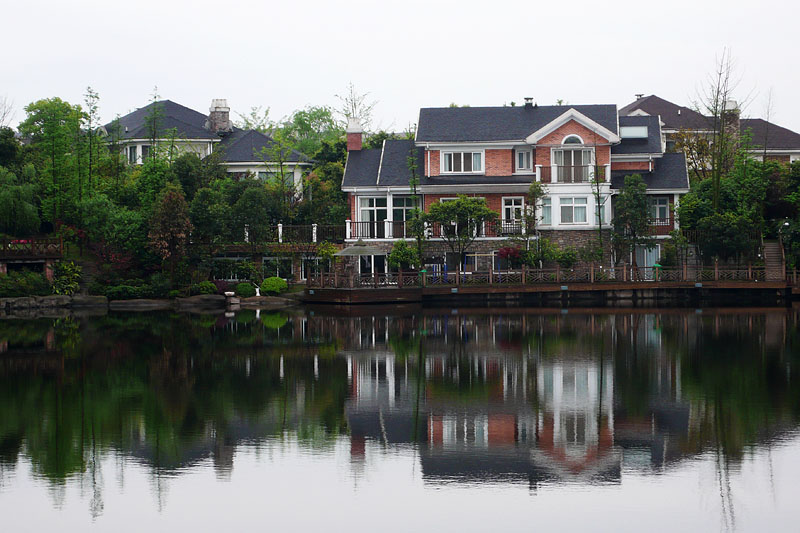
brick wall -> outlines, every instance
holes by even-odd
[[[352,193],[348,193],[348,201],[350,212],[350,219],[354,221],[357,220],[357,216],[356,209],[357,209],[356,202],[356,195]]]
[[[641,161],[639,162],[612,162],[611,167],[612,171],[621,170],[634,170],[649,171],[649,163],[646,161]]]
[[[429,173],[426,175],[431,176],[436,176],[440,175],[440,151],[436,150],[426,150],[425,155],[425,165],[426,169]],[[430,162],[429,169],[428,168],[428,162]]]
[[[551,151],[546,145],[560,145],[565,137],[572,134],[579,135],[583,141],[585,145],[590,146],[596,143],[599,145],[608,143],[608,140],[597,134],[575,121],[571,120],[553,132],[546,136],[537,143],[541,148],[536,150],[536,159],[535,164],[539,164],[545,166],[551,165]],[[605,165],[609,163],[610,159],[610,146],[597,146],[596,151],[596,162],[600,165]]]
[[[477,197],[481,197],[485,198],[489,208],[499,214],[502,213],[502,197],[521,196],[526,196],[523,194],[514,195],[510,194],[472,194],[467,194],[464,196]],[[455,198],[459,194],[457,190],[452,193],[446,194],[439,194],[435,195],[429,194],[424,195],[423,202],[424,210],[427,212],[432,204],[441,201],[442,198]]]
[[[513,172],[513,154],[511,149],[487,149],[485,152],[485,174],[488,176],[510,176]]]

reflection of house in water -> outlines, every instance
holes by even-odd
[[[527,481],[533,485],[548,480],[600,479],[618,480],[621,457],[613,442],[613,365],[589,359],[555,362],[489,350],[479,350],[454,357],[433,340],[431,349],[421,361],[415,356],[399,360],[389,351],[379,354],[369,351],[347,353],[351,394],[345,408],[351,435],[351,449],[354,461],[363,457],[366,439],[389,445],[419,443],[422,472],[428,481],[465,480]]]

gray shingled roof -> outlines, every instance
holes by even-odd
[[[740,123],[740,129],[742,133],[749,132],[751,136],[751,144],[757,148],[763,148],[765,139],[766,139],[767,148],[771,150],[781,149],[800,150],[800,134],[788,129],[766,121],[762,119],[742,119]]]
[[[121,139],[140,139],[150,137],[147,120],[151,115],[154,106],[160,106],[160,116],[158,122],[158,132],[160,137],[165,137],[167,130],[176,130],[178,138],[195,139],[217,139],[219,137],[206,128],[207,116],[189,108],[168,100],[164,100],[149,104],[119,118],[120,132]],[[110,132],[114,123],[105,124],[106,131]]]
[[[268,150],[272,149],[274,142],[270,137],[256,130],[242,130],[235,127],[234,131],[224,135],[222,142],[222,146],[223,154],[222,159],[227,162],[243,162],[264,161],[259,154],[266,148]],[[294,150],[287,150],[284,156],[284,160],[288,162],[307,162],[311,160],[302,153]]]
[[[617,155],[657,153],[661,153],[661,129],[658,117],[652,116],[619,116],[619,123],[620,127],[627,126],[648,126],[648,137],[644,139],[623,139],[619,145],[612,146],[612,154]]]
[[[626,175],[639,174],[643,177],[648,189],[689,189],[688,173],[686,165],[685,154],[681,152],[679,153],[665,153],[661,158],[654,160],[654,170],[650,172],[633,171],[629,170],[623,171],[612,171],[611,189],[622,189],[624,185],[624,179]]]
[[[381,153],[382,149],[370,149],[368,150],[360,150],[348,152],[346,166],[342,184],[342,188],[353,187],[367,187],[376,185]]]
[[[421,186],[432,185],[484,185],[529,184],[533,177],[520,175],[498,176],[472,175],[424,176],[424,148],[414,146],[414,140],[387,140],[381,149],[354,151],[349,152],[346,170],[341,187],[364,187],[373,186],[400,187],[409,186],[410,172],[408,166],[408,157],[412,150],[416,154],[418,173]],[[377,179],[380,170],[380,180]]]
[[[522,140],[569,110],[573,108],[616,134],[617,130],[617,105],[564,105],[562,106],[540,106],[528,108],[524,106],[508,107],[422,108],[420,112],[416,140],[420,142],[480,142],[516,140]]]
[[[626,116],[636,110],[641,110],[652,116],[660,116],[665,128],[670,129],[710,129],[709,118],[689,108],[677,105],[654,95],[650,95],[639,99],[624,107],[619,110],[620,116]]]

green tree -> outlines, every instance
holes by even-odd
[[[173,283],[177,264],[183,259],[192,227],[188,213],[188,207],[183,192],[177,185],[168,184],[160,194],[157,200],[150,220],[149,243],[154,252],[165,262],[169,264],[170,276]]]
[[[648,248],[654,246],[654,242],[651,232],[651,224],[646,193],[647,186],[639,174],[625,176],[623,189],[616,199],[615,208],[613,241],[618,251],[624,256],[631,255],[633,266],[637,268],[635,247],[643,247]]]
[[[9,127],[0,127],[0,167],[4,167],[8,169],[17,170],[18,159],[21,149],[21,145],[15,134],[14,130]]]
[[[458,270],[460,272],[465,253],[480,233],[485,223],[496,221],[499,217],[498,213],[494,212],[487,206],[485,198],[460,195],[454,200],[435,203],[431,205],[425,218],[428,222],[439,226],[441,236],[453,253],[457,255],[459,261]]]
[[[11,172],[0,166],[0,232],[19,237],[31,235],[39,230],[40,221],[34,198],[34,186],[29,183],[23,183]]]
[[[77,202],[77,196],[80,167],[77,163],[80,153],[75,144],[85,116],[79,105],[74,106],[56,97],[36,101],[25,107],[27,117],[19,126],[20,134],[29,140],[34,163],[41,181],[42,203],[42,212],[46,219],[53,222],[62,217],[70,205]]]
[[[343,130],[334,117],[332,109],[326,106],[310,106],[302,110],[295,111],[283,125],[283,132],[291,142],[294,149],[304,154],[314,154],[320,150],[325,141],[334,141],[343,134]]]

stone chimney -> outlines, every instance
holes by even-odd
[[[358,118],[354,117],[350,117],[348,120],[348,124],[346,129],[347,141],[347,151],[358,151],[362,149],[363,141],[363,129]]]
[[[723,103],[722,118],[723,124],[726,132],[730,138],[738,138],[740,131],[740,110],[738,104],[735,100],[728,100]]]
[[[230,109],[228,106],[226,99],[213,99],[209,110],[208,123],[208,128],[215,133],[223,133],[232,131],[232,125],[230,119]]]
[[[524,100],[524,108],[527,109],[532,109],[533,107],[533,97],[525,97]]]

